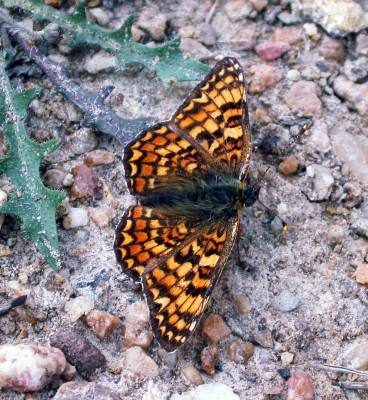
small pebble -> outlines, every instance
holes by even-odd
[[[294,360],[294,354],[289,352],[283,352],[281,355],[281,362],[284,367],[288,367]]]
[[[199,29],[199,30],[197,38],[198,41],[206,46],[213,46],[216,42],[216,32],[212,25],[207,23],[204,23]]]
[[[279,373],[282,378],[286,380],[286,379],[290,378],[291,374],[290,369],[288,368],[279,368],[277,372]]]
[[[325,153],[330,150],[331,146],[330,137],[329,139],[328,131],[328,127],[327,123],[320,121],[322,122],[316,122],[312,127],[310,130],[310,134],[308,136],[308,140],[312,147],[319,151],[323,153]]]
[[[66,367],[63,372],[62,374],[62,378],[67,381],[72,381],[75,377],[77,373],[76,368],[72,365],[67,362],[66,363]]]
[[[242,295],[243,296],[239,296],[235,299],[235,303],[238,313],[241,314],[249,314],[249,313],[252,309],[252,305],[250,300],[248,296]]]
[[[181,27],[180,27],[178,32],[181,38],[195,38],[197,35],[197,29],[195,26],[191,25],[185,25]]]
[[[346,230],[343,226],[337,225],[330,225],[327,231],[327,237],[331,245],[341,244],[344,240],[346,236]]]
[[[358,183],[354,182],[347,182],[343,187],[343,195],[341,199],[339,199],[345,207],[349,208],[353,208],[359,206],[363,200],[362,188],[361,187]]]
[[[107,387],[95,382],[75,381],[62,384],[53,398],[53,400],[117,400],[123,400],[127,398],[125,396],[113,391]]]
[[[69,316],[70,321],[73,322],[77,321],[81,316],[86,314],[90,312],[94,307],[94,301],[93,297],[86,295],[82,295],[69,300],[65,303],[65,309]]]
[[[33,392],[40,391],[56,377],[60,376],[66,367],[66,360],[64,355],[58,348],[41,346],[34,344],[18,344],[20,345],[5,344],[0,347],[0,390],[11,390],[19,392]]]
[[[224,10],[226,14],[230,21],[235,22],[235,21],[239,21],[247,17],[251,13],[253,8],[251,4],[246,0],[233,0],[231,1],[227,1],[224,6]]]
[[[334,60],[339,62],[345,59],[346,55],[345,47],[342,41],[337,39],[334,39],[326,37],[322,42],[319,47],[318,49],[319,55],[328,60]]]
[[[46,5],[57,8],[61,7],[62,1],[63,0],[46,0],[44,1]]]
[[[98,348],[91,343],[91,342],[75,329],[68,327],[54,333],[50,338],[50,344],[55,347],[56,347],[63,351],[68,362],[76,367],[81,376],[88,378],[96,369],[105,367],[106,361],[105,357]]]
[[[152,342],[153,334],[148,325],[149,323],[149,310],[147,304],[143,301],[139,301],[132,304],[127,307],[123,329],[123,336],[121,344],[123,348],[139,347],[143,349],[148,349]]]
[[[70,204],[69,199],[68,197],[65,197],[59,204],[57,208],[57,217],[64,217],[70,213],[71,208]]]
[[[357,282],[361,284],[368,284],[368,264],[364,263],[360,264],[359,264],[356,270],[354,275]]]
[[[248,90],[251,93],[260,93],[267,89],[275,86],[281,80],[283,75],[281,70],[278,68],[270,65],[264,64],[257,64],[259,65],[249,67],[249,72],[253,75],[250,79]]]
[[[260,345],[265,348],[273,348],[274,345],[272,335],[269,329],[263,329],[255,333],[254,338],[255,341]]]
[[[75,208],[71,207],[69,213],[63,220],[63,227],[66,229],[72,229],[74,228],[86,226],[89,222],[88,213],[85,209],[79,208]]]
[[[212,57],[212,52],[210,51],[198,41],[194,39],[190,38],[183,38],[181,41],[180,45],[180,49],[186,56],[195,58],[201,61],[207,60]]]
[[[255,25],[247,25],[247,26],[240,28],[234,35],[231,40],[232,44],[237,51],[251,50],[255,47],[256,43],[256,32]]]
[[[157,41],[163,40],[167,23],[167,19],[165,15],[159,12],[158,9],[151,7],[142,7],[140,14],[136,23],[138,27],[148,32],[153,39]]]
[[[91,151],[95,148],[97,144],[97,140],[96,136],[90,128],[83,127],[75,132],[69,136],[69,142],[65,146],[69,148],[72,153],[78,155],[85,154]]]
[[[368,146],[365,139],[358,138],[357,135],[346,132],[346,130],[343,126],[341,129],[335,129],[332,137],[333,151],[344,163],[355,178],[362,184],[368,185],[368,166],[366,162],[368,158]]]
[[[87,154],[83,161],[86,166],[89,167],[99,165],[107,165],[112,164],[115,160],[115,156],[112,152],[105,150],[93,150]]]
[[[90,17],[91,16],[93,20],[97,22],[97,24],[101,26],[105,26],[109,24],[113,17],[113,13],[101,7],[97,7],[99,8],[88,9],[88,13]]]
[[[253,6],[254,8],[257,12],[261,12],[265,10],[267,8],[268,4],[268,0],[250,0],[250,2]]]
[[[64,186],[63,182],[68,174],[65,171],[57,169],[49,169],[42,177],[43,182],[49,187],[53,189],[62,189]]]
[[[332,191],[334,179],[329,169],[321,165],[313,164],[308,166],[306,170],[306,176],[303,185],[303,191],[311,201],[317,201],[324,200],[328,199]]]
[[[26,289],[21,283],[15,280],[12,280],[7,282],[7,286],[11,291],[14,295],[19,296],[23,296],[28,295],[32,292],[31,291],[30,289]]]
[[[202,385],[204,382],[204,381],[200,373],[195,367],[191,365],[188,365],[182,369],[182,373],[186,380],[190,383],[196,386]]]
[[[229,345],[228,350],[228,356],[229,360],[237,364],[246,364],[250,358],[254,355],[254,348],[253,344],[249,342],[245,342],[238,340],[232,340]]]
[[[213,382],[213,383],[205,384],[198,386],[186,393],[182,394],[173,394],[170,398],[170,400],[240,400],[239,396],[234,393],[230,387],[222,383]]]
[[[96,74],[100,73],[104,71],[115,70],[117,69],[116,59],[112,54],[107,52],[103,50],[100,50],[91,57],[87,58],[84,64],[84,68],[88,73],[92,74]],[[77,154],[82,154],[81,152]]]
[[[101,199],[103,196],[103,186],[101,181],[97,175],[88,167],[84,165],[79,165],[74,167],[72,171],[74,177],[74,181],[72,185],[71,190],[73,197],[77,199],[82,198],[92,198]]]
[[[209,375],[214,375],[215,371],[216,362],[218,357],[218,347],[215,343],[211,345],[206,347],[202,350],[201,357],[201,365],[203,370]]]
[[[368,239],[368,219],[366,218],[362,218],[360,219],[354,220],[351,226],[352,230],[358,235],[363,237],[366,239]]]
[[[105,228],[109,226],[113,218],[115,213],[114,210],[108,207],[94,207],[96,208],[89,207],[88,210],[89,217],[94,223],[97,227],[101,228]]]
[[[273,299],[271,303],[274,308],[282,312],[290,312],[298,308],[300,304],[300,301],[297,295],[287,290],[283,290],[280,294]]]
[[[294,25],[300,22],[301,22],[301,20],[297,14],[291,13],[287,11],[282,11],[284,12],[280,12],[277,16],[280,21],[285,25]]]
[[[352,343],[350,344],[346,350],[343,355],[343,365],[350,368],[364,371],[368,370],[368,341],[365,339],[357,339]]]
[[[139,376],[152,379],[157,377],[159,373],[158,367],[154,360],[147,355],[140,347],[132,347],[127,350],[124,359],[124,367],[130,372]]]
[[[211,313],[206,319],[203,324],[202,329],[202,336],[207,339],[210,343],[217,344],[221,340],[227,337],[231,334],[231,330],[229,328],[225,323],[220,315]]]
[[[297,157],[292,155],[286,158],[279,164],[278,169],[282,174],[286,175],[290,175],[294,173],[298,170],[299,165],[299,161]]]
[[[293,84],[285,96],[285,101],[288,107],[293,110],[299,113],[301,116],[317,118],[321,118],[322,114],[322,105],[321,101],[319,97],[322,93],[320,87],[314,82],[301,80]]]
[[[368,83],[357,84],[350,81],[340,74],[334,81],[334,89],[338,95],[349,102],[358,112],[360,116],[364,116],[368,115]]]
[[[276,28],[273,34],[272,39],[274,42],[286,42],[290,44],[290,45],[294,45],[297,44],[303,40],[302,30],[300,27],[294,26],[289,26],[291,27]]]
[[[286,395],[286,400],[315,400],[314,393],[314,389],[313,384],[311,380],[308,375],[302,372],[292,372],[290,377],[287,382]]]
[[[0,257],[7,257],[12,255],[13,253],[9,246],[4,245],[0,244]]]
[[[312,40],[317,41],[320,39],[320,34],[319,34],[317,26],[313,23],[305,23],[303,26],[305,34],[312,39]]]
[[[6,202],[8,197],[7,194],[7,193],[0,189],[0,206],[2,206]]]
[[[285,42],[264,42],[266,43],[259,44],[255,46],[255,50],[258,55],[265,61],[272,61],[278,58],[282,55],[292,49],[289,43]]]
[[[84,321],[92,330],[98,339],[102,340],[104,339],[115,330],[117,329],[120,323],[120,319],[116,316],[104,311],[98,310],[91,310],[86,316]]]
[[[363,55],[366,56],[368,55],[368,35],[366,32],[362,32],[357,36],[356,41],[356,50],[359,55]]]
[[[358,83],[363,80],[368,76],[368,66],[366,61],[366,57],[361,57],[355,60],[353,60],[347,59],[344,64],[344,74],[348,79],[349,80]]]

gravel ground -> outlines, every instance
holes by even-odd
[[[0,393],[0,399],[47,399],[53,397],[65,381],[92,382],[84,398],[172,400],[202,399],[198,393],[193,397],[174,395],[189,392],[205,382],[204,392],[207,399],[215,399],[216,383],[226,384],[223,399],[365,399],[367,395],[355,390],[345,391],[331,384],[338,378],[347,382],[347,377],[311,368],[312,364],[344,365],[368,370],[367,306],[368,260],[368,119],[368,35],[366,25],[345,18],[343,27],[333,25],[333,16],[325,23],[323,17],[305,16],[299,12],[315,2],[296,1],[292,10],[288,0],[219,1],[210,19],[212,1],[110,1],[90,9],[95,19],[108,28],[116,28],[128,15],[137,14],[136,37],[146,42],[167,40],[179,34],[183,37],[183,50],[211,65],[226,56],[236,57],[243,67],[249,86],[249,109],[254,145],[251,167],[251,176],[261,176],[260,200],[267,208],[258,203],[242,212],[243,231],[240,242],[240,266],[234,250],[204,316],[217,313],[210,334],[204,333],[211,321],[205,320],[186,346],[178,351],[177,358],[161,352],[147,325],[147,313],[140,288],[120,271],[113,252],[114,230],[125,208],[135,202],[126,189],[122,162],[123,148],[112,138],[79,126],[83,114],[60,96],[47,78],[22,57],[22,71],[13,75],[13,84],[35,83],[44,89],[40,98],[31,104],[28,133],[37,141],[59,137],[62,146],[47,159],[45,180],[51,186],[64,189],[69,198],[58,212],[58,230],[62,255],[62,268],[56,273],[46,265],[29,240],[20,230],[20,222],[6,215],[0,230],[0,298],[4,300],[28,293],[26,305],[1,316],[0,344],[33,343],[61,348],[78,371],[55,379],[42,390],[33,394],[22,394],[11,391]],[[167,120],[175,112],[195,83],[175,83],[169,90],[146,70],[134,66],[121,74],[116,71],[106,54],[90,48],[71,52],[54,45],[47,50],[54,60],[64,62],[69,76],[86,88],[95,90],[106,84],[116,87],[107,100],[118,114],[125,118],[153,117],[157,121]],[[110,315],[120,317],[111,334],[101,333],[102,341],[96,337],[96,321],[111,324]],[[229,349],[232,345],[239,350],[245,342],[254,353],[239,361]],[[75,387],[65,396],[60,389],[55,399],[73,399],[81,396],[81,387]],[[301,397],[296,397],[292,381],[285,382],[290,373],[305,373],[296,385]],[[85,156],[98,148],[106,153],[92,153],[91,169],[83,169]],[[311,125],[310,131],[288,147],[305,123]],[[0,186],[5,194],[11,191],[11,183],[1,175]],[[337,7],[327,1],[322,13],[334,14]],[[275,212],[289,225],[289,233],[284,233]],[[73,354],[74,336],[83,350]],[[100,310],[108,313],[91,315],[90,310]],[[66,327],[74,327],[79,333],[65,331]],[[82,198],[91,189],[93,198]],[[71,348],[64,351],[60,342]],[[3,142],[0,151],[7,151]]]

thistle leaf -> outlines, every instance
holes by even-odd
[[[0,213],[19,217],[22,221],[22,229],[32,240],[40,252],[52,268],[57,269],[60,265],[60,257],[55,218],[56,207],[65,197],[64,193],[46,188],[41,180],[39,171],[40,163],[44,156],[57,148],[60,142],[53,140],[39,144],[30,139],[27,135],[24,122],[27,115],[27,109],[31,101],[39,94],[40,90],[36,88],[17,93],[13,89],[6,73],[7,60],[3,55],[7,53],[3,51],[0,55],[0,125],[3,130],[9,146],[8,154],[0,160],[0,172],[8,175],[12,182],[14,191],[11,197],[0,209]]]
[[[173,80],[182,81],[200,80],[209,70],[208,66],[194,59],[184,56],[180,49],[180,38],[175,39],[163,45],[152,47],[139,43],[134,42],[132,38],[131,29],[134,22],[134,17],[130,16],[118,30],[110,32],[99,27],[86,19],[83,2],[79,3],[71,14],[66,14],[45,5],[43,0],[13,0],[5,2],[5,6],[17,6],[31,12],[35,18],[42,19],[46,19],[57,24],[65,30],[69,35],[69,45],[73,46],[86,43],[98,45],[114,54],[118,68],[123,70],[128,64],[140,63],[158,76],[165,86],[170,86]]]

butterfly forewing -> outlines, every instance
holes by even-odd
[[[190,179],[192,175],[200,173],[207,169],[207,165],[198,148],[185,139],[168,127],[168,123],[160,123],[141,133],[125,150],[124,158],[125,172],[129,188],[131,193],[141,196],[149,195],[153,191],[169,185]]]
[[[193,91],[174,115],[173,121],[183,135],[188,135],[200,145],[205,148],[210,155],[225,166],[242,180],[246,174],[251,153],[251,145],[250,132],[243,72],[239,63],[231,58],[225,58],[214,67],[209,74]]]
[[[158,265],[146,269],[142,277],[144,289],[150,310],[151,324],[158,340],[162,347],[169,351],[173,351],[187,341],[197,326],[200,318],[207,304],[210,295],[227,259],[234,240],[238,224],[238,217],[236,214],[230,221],[219,221],[206,227],[203,224],[193,236],[192,240]]]

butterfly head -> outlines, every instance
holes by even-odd
[[[260,190],[260,186],[256,184],[257,185],[247,185],[244,189],[244,195],[243,206],[245,207],[249,207],[253,205],[258,199]]]

